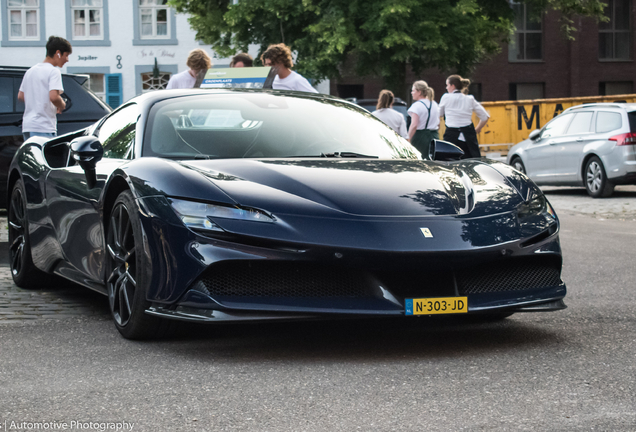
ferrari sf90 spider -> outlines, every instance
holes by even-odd
[[[447,142],[434,141],[430,155],[421,155],[409,143],[363,109],[340,99],[323,95],[265,90],[165,90],[136,97],[89,128],[52,139],[33,137],[18,150],[9,171],[9,226],[11,271],[16,285],[27,288],[41,286],[54,274],[107,295],[115,325],[125,338],[157,337],[172,320],[207,322],[344,317],[405,316],[444,314],[481,314],[497,318],[523,311],[563,310],[566,288],[561,279],[562,259],[558,236],[560,222],[542,192],[526,176],[507,165],[485,159],[460,159],[461,151]]]

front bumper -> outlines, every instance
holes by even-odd
[[[365,313],[345,313],[341,312],[321,313],[267,312],[203,309],[180,306],[173,310],[154,305],[146,311],[147,314],[163,318],[190,322],[209,323],[232,322],[246,322],[284,320],[303,320],[326,319],[337,317],[357,318],[405,316],[404,310],[400,311],[393,311],[377,312],[373,314]],[[469,298],[468,314],[501,313],[534,312],[547,312],[561,310],[567,308],[561,296],[550,299],[537,299],[526,301],[521,300],[516,302],[504,301],[497,305],[491,303],[487,305],[481,304],[479,298]],[[565,285],[556,292],[565,294]]]

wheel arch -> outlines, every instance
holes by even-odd
[[[106,233],[107,222],[110,218],[110,214],[117,198],[122,192],[128,190],[132,190],[126,179],[120,175],[115,175],[108,184],[107,188],[104,195],[103,208],[103,214],[104,236]]]
[[[587,154],[586,154],[583,159],[578,173],[579,175],[579,180],[584,187],[585,185],[585,171],[588,161],[593,157],[597,157],[602,163],[602,159],[595,153],[591,152]]]
[[[19,172],[17,168],[13,168],[9,174],[9,175],[7,183],[7,192],[6,190],[7,196],[6,195],[7,210],[8,208],[10,203],[11,195],[13,188],[15,184],[21,177]]]

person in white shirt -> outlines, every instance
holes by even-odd
[[[406,123],[404,116],[395,110],[393,109],[394,95],[390,90],[382,90],[379,95],[376,110],[371,113],[373,115],[392,128],[393,130],[404,138],[407,138]]]
[[[439,139],[439,132],[440,118],[438,105],[434,100],[434,91],[424,80],[420,80],[413,83],[411,93],[414,102],[408,110],[411,120],[408,134],[408,138],[412,145],[418,149],[424,159],[429,159],[430,145],[433,139]]]
[[[291,70],[293,66],[291,51],[289,47],[281,43],[282,44],[270,45],[260,58],[264,65],[276,68],[277,75],[274,79],[272,86],[273,89],[290,90],[318,93],[304,77],[297,73]]]
[[[209,55],[203,49],[193,49],[189,54],[186,63],[189,69],[183,72],[171,76],[171,77],[165,89],[186,89],[194,87],[200,73],[205,73],[212,65]]]
[[[25,103],[22,126],[23,136],[25,140],[33,136],[55,137],[57,133],[57,121],[56,114],[61,114],[66,107],[66,103],[61,96],[64,90],[60,68],[70,61],[68,57],[72,52],[71,44],[64,38],[52,36],[48,40],[46,46],[46,56],[43,62],[39,63],[28,69],[24,76],[18,92],[18,99]]]
[[[480,103],[476,101],[472,95],[466,95],[471,80],[465,79],[458,75],[450,75],[446,81],[446,88],[448,93],[443,95],[440,102],[440,116],[445,118],[446,129],[444,135],[444,140],[448,141],[460,147],[464,152],[463,158],[478,158],[482,156],[478,145],[477,134],[481,131],[488,121],[489,115]],[[472,113],[475,112],[480,121],[476,128],[472,122]]]

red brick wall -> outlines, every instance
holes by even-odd
[[[599,83],[606,81],[636,81],[636,63],[633,59],[636,45],[636,0],[632,4],[631,61],[598,61],[598,27],[595,20],[587,18],[576,18],[575,22],[578,30],[575,34],[576,41],[567,41],[561,32],[558,13],[552,11],[545,16],[543,22],[543,60],[539,62],[508,62],[508,46],[503,44],[501,53],[483,62],[469,77],[473,82],[481,84],[483,101],[509,100],[509,83],[544,83],[544,98],[554,98],[599,95]],[[337,84],[364,84],[364,98],[375,98],[383,87],[381,79],[346,76],[339,80],[331,80],[331,93],[337,95]],[[418,76],[409,75],[409,81],[424,79],[435,89],[437,101],[445,91],[445,78],[454,71],[443,73],[436,69],[431,69]],[[410,98],[410,94],[401,96]]]

